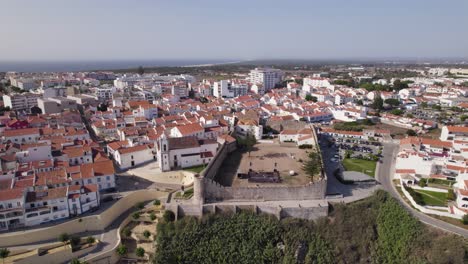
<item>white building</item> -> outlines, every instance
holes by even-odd
[[[206,165],[215,157],[218,148],[218,144],[216,140],[200,140],[193,136],[178,138],[168,138],[163,134],[158,141],[158,159],[159,165],[162,171],[168,171],[176,169],[185,168],[202,165]]]
[[[254,68],[256,69],[250,71],[249,76],[249,81],[253,84],[263,84],[264,90],[268,91],[275,87],[276,84],[282,81],[283,75],[284,74],[281,70],[277,69],[267,68]]]
[[[457,139],[458,140],[468,140],[468,127],[456,126],[445,126],[443,127],[442,127],[440,139],[444,141]]]
[[[22,93],[24,94],[3,95],[3,100],[5,108],[6,107],[10,107],[11,110],[18,111],[27,111],[29,112],[32,107],[38,105],[38,101],[37,103],[38,98],[42,98],[40,94],[26,93]]]
[[[114,154],[114,159],[121,169],[127,169],[138,165],[152,160],[156,160],[156,155],[153,151],[152,148],[147,145],[140,145],[136,146],[118,149]]]
[[[227,80],[222,80],[218,82],[214,82],[213,87],[213,94],[215,97],[222,98],[232,98],[244,95],[246,95],[248,91],[248,87],[247,83],[235,82],[234,82]]]

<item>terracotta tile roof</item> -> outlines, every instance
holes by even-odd
[[[23,197],[24,189],[18,188],[17,189],[13,189],[3,190],[0,191],[0,201],[5,201],[10,200],[19,199]]]
[[[30,135],[37,134],[39,135],[40,133],[38,128],[25,128],[25,129],[7,130],[4,131],[3,134],[6,137],[12,137]]]
[[[190,124],[176,127],[178,130],[183,136],[192,135],[193,133],[204,132],[204,129],[200,124],[196,123],[192,123],[194,124]]]
[[[137,145],[139,146],[135,146],[126,148],[122,148],[118,149],[118,152],[121,154],[127,154],[141,151],[149,149],[147,145]]]
[[[468,133],[468,127],[460,126],[447,126],[447,128],[449,132],[458,133]]]

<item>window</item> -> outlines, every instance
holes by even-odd
[[[17,207],[21,207],[21,202],[17,202]]]
[[[97,182],[101,182],[101,178],[99,176],[97,179]]]

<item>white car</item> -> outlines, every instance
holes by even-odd
[[[337,162],[337,159],[333,158],[331,158],[330,161],[333,162]]]

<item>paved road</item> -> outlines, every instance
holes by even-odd
[[[336,147],[329,147],[325,144],[321,146],[323,160],[326,173],[328,175],[327,182],[327,195],[342,194],[343,198],[332,199],[328,199],[328,201],[333,202],[343,202],[347,203],[363,199],[372,195],[377,189],[382,187],[378,184],[345,185],[341,183],[334,175],[334,171],[340,166],[340,162],[334,162],[330,161],[330,160],[336,152]]]
[[[384,156],[382,165],[380,163],[379,171],[377,175],[377,180],[381,183],[382,187],[400,202],[413,216],[417,217],[420,221],[424,223],[443,230],[460,235],[468,239],[468,230],[459,227],[440,220],[434,218],[420,212],[415,209],[405,202],[399,194],[395,188],[392,182],[392,177],[394,169],[396,154],[398,150],[398,145],[394,143],[384,143],[383,157]]]

